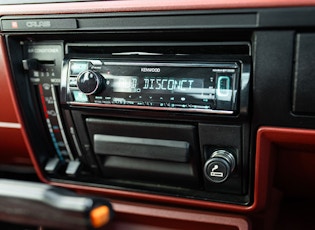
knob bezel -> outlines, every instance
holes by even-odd
[[[103,80],[103,76],[100,74],[94,71],[88,70],[84,71],[82,71],[82,72],[78,74],[77,79],[77,86],[80,91],[87,95],[91,95],[99,93],[103,88],[103,84],[102,86]],[[93,76],[95,80],[96,84],[93,90],[91,91],[86,92],[84,89],[80,88],[80,84],[84,84],[80,82],[80,78],[86,74],[93,74]]]

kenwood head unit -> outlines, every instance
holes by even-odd
[[[65,61],[64,67],[66,71],[63,84],[67,93],[65,102],[74,105],[79,105],[124,108],[128,108],[192,112],[199,112],[223,114],[232,114],[237,111],[236,98],[241,67],[241,63],[237,62],[228,62],[222,63],[209,60],[187,60],[178,58],[172,61],[165,58],[161,55],[158,59],[150,57],[145,61],[132,58],[120,58],[123,60],[111,59],[72,59]]]

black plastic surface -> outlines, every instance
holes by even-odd
[[[253,70],[253,105],[252,109],[253,113],[253,120],[254,124],[261,125],[289,126],[294,125],[290,112],[291,112],[291,102],[292,70],[294,46],[294,31],[259,31],[254,33],[253,48],[254,55]]]
[[[302,33],[297,35],[296,44],[296,58],[294,75],[293,96],[293,103],[292,108],[293,112],[300,114],[315,114],[315,106],[312,105],[315,101],[315,86],[314,82],[315,76],[315,34],[311,33]]]
[[[202,160],[203,166],[210,159],[212,154],[217,150],[225,150],[233,153],[236,161],[236,168],[231,176],[224,182],[220,184],[214,184],[204,177],[204,183],[206,191],[223,192],[227,192],[236,194],[240,194],[246,192],[244,185],[246,179],[241,177],[245,168],[243,164],[243,158],[248,157],[244,150],[243,151],[242,139],[244,139],[242,128],[241,126],[233,125],[226,125],[204,124],[199,124],[200,147],[203,152]]]
[[[232,14],[219,13],[217,14],[206,14],[193,15],[193,14],[182,15],[178,14],[176,15],[170,16],[166,14],[154,15],[144,15],[141,17],[129,17],[121,16],[109,18],[99,19],[95,20],[95,18],[87,18],[79,20],[80,28],[85,29],[96,28],[100,29],[104,28],[117,30],[120,29],[126,29],[126,25],[130,29],[149,29],[153,28],[158,29],[176,29],[180,28],[184,29],[195,29],[199,28],[203,29],[210,28],[234,28],[255,27],[257,24],[257,15],[254,13]],[[125,22],[128,21],[128,24]]]
[[[113,178],[121,180],[132,180],[139,181],[144,180],[150,183],[154,182],[176,186],[182,186],[195,187],[199,183],[197,163],[200,157],[196,140],[196,129],[193,125],[153,123],[147,122],[88,118],[86,122],[93,148],[99,162],[102,167],[103,175],[107,178]]]
[[[104,169],[103,167],[104,176],[108,178],[118,179],[122,181],[145,182],[152,185],[155,184],[173,186],[171,187],[177,186],[189,188],[199,188],[199,179],[197,174],[196,176],[196,170],[193,169],[193,165],[167,161],[155,160],[139,159],[128,157],[124,157],[110,156],[105,158],[104,159]]]
[[[104,135],[96,134],[93,136],[94,146],[94,151],[96,154],[109,155],[113,155],[131,157],[162,160],[178,162],[188,162],[189,158],[189,143],[185,141],[167,140],[158,139],[142,138],[128,137],[122,136]]]

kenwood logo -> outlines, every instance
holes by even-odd
[[[31,28],[47,28],[51,27],[51,22],[49,21],[27,21],[26,23],[26,27]]]
[[[156,73],[160,72],[160,68],[149,68],[143,67],[145,68],[141,68],[141,72],[156,72]]]

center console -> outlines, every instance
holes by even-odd
[[[118,19],[107,15],[94,18],[96,24],[92,28],[90,24],[90,18],[80,16],[68,18],[2,18],[2,26],[7,32],[6,39],[13,73],[22,113],[30,122],[25,124],[40,171],[48,181],[92,187],[114,191],[122,191],[189,199],[234,204],[244,206],[251,204],[250,183],[249,150],[250,130],[248,114],[252,61],[250,36],[244,30],[239,33],[209,30],[200,28],[187,29],[175,24],[173,31],[153,26],[158,15],[152,15],[147,18],[152,26],[144,29],[134,28],[132,22],[126,19],[140,20],[137,16],[125,14],[126,29],[102,27],[104,20],[113,20],[112,26],[120,26]]]

